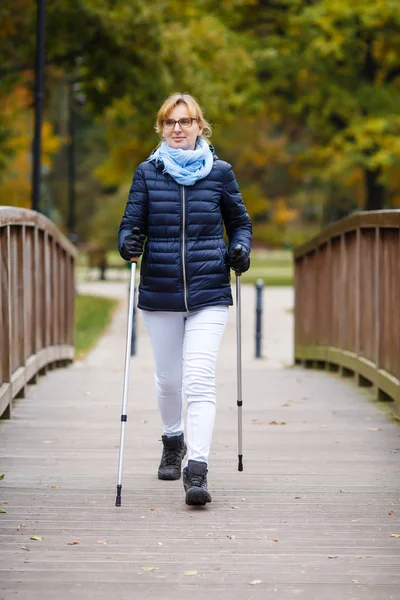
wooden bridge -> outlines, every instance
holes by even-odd
[[[266,289],[264,296],[264,359],[254,359],[254,289],[243,285],[244,472],[237,473],[237,437],[234,311],[230,318],[218,361],[218,412],[210,465],[209,483],[214,502],[203,510],[186,507],[181,482],[162,482],[155,477],[161,452],[159,416],[155,404],[150,345],[139,318],[137,354],[132,360],[122,507],[115,506],[126,311],[126,284],[90,283],[83,290],[120,297],[120,305],[106,334],[83,362],[73,362],[74,249],[46,218],[30,211],[0,208],[0,312],[1,316],[0,409],[4,418],[0,426],[0,543],[0,599],[82,599],[198,600],[210,593],[221,599],[394,600],[400,599],[400,427],[393,416],[400,408],[400,347],[400,213],[393,211],[354,215],[335,224],[295,253],[295,289]]]

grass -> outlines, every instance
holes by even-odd
[[[292,252],[288,250],[264,250],[254,249],[251,254],[251,269],[242,275],[242,283],[247,283],[254,284],[258,279],[262,279],[267,286],[293,286],[293,263]],[[108,260],[108,264],[111,269],[117,267],[120,274],[120,279],[128,279],[128,271],[125,266],[125,262],[122,260],[117,252],[109,252],[107,256]],[[84,277],[84,272],[83,270],[80,277]],[[232,282],[235,276],[232,272]],[[111,280],[116,277],[111,276]]]
[[[293,263],[292,252],[288,250],[265,250],[253,249],[251,256],[251,267],[249,271],[242,276],[242,282],[254,284],[258,279],[262,279],[265,285],[272,286],[293,286]],[[111,269],[116,266],[122,269],[121,274],[122,278],[128,278],[128,273],[124,266],[125,264],[119,256],[118,252],[110,252],[108,255],[108,263]],[[232,272],[232,281],[234,280],[234,276]]]
[[[242,282],[254,284],[258,279],[262,279],[267,286],[293,286],[293,263],[291,251],[285,250],[258,250],[254,249],[251,254],[251,265],[250,270],[242,275]]]
[[[76,359],[82,359],[95,344],[104,332],[111,319],[113,311],[118,302],[117,300],[89,295],[77,295],[75,298],[75,349]]]

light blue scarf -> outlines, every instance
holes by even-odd
[[[163,173],[167,172],[175,179],[178,184],[189,186],[193,185],[197,181],[205,177],[210,173],[213,165],[213,155],[207,142],[200,138],[197,141],[195,150],[187,150],[171,148],[164,140],[148,159],[148,161],[161,161],[164,166]]]

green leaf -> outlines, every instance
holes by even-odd
[[[37,541],[42,541],[43,539],[43,537],[41,536],[32,536],[31,535],[30,540]]]
[[[0,513],[2,514],[6,514],[6,511],[5,510],[0,508]]]
[[[4,474],[0,474],[0,480],[3,480],[5,476]]]

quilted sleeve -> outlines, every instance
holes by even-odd
[[[120,250],[124,238],[131,233],[133,227],[138,227],[142,233],[147,234],[148,200],[148,192],[142,165],[139,165],[134,175],[123,217],[120,225],[118,239],[118,247]]]
[[[229,242],[229,247],[241,244],[249,253],[251,249],[252,235],[252,224],[241,196],[236,179],[231,166],[227,164],[228,168],[223,177],[223,189],[221,206],[223,219]]]

